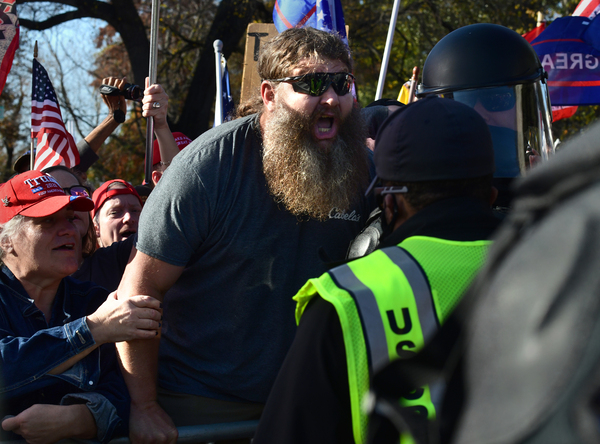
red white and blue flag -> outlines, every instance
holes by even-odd
[[[295,27],[309,27],[339,34],[342,39],[348,44],[343,12],[340,0],[276,0],[273,12],[273,21],[278,32]]]
[[[580,16],[587,17],[593,19],[600,11],[600,0],[582,0],[576,8],[572,16]]]
[[[19,46],[19,22],[16,13],[16,0],[2,0],[0,3],[0,94],[5,85],[8,74],[10,71],[16,50]]]
[[[37,138],[36,155],[34,169],[41,170],[47,167],[58,165],[64,165],[70,168],[79,163],[79,154],[74,139],[67,131],[64,124],[55,92],[51,82],[45,69],[35,58],[33,64],[31,138]]]

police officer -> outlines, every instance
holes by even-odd
[[[416,95],[420,98],[435,95],[465,103],[480,113],[490,128],[494,145],[496,166],[494,185],[501,191],[496,206],[508,208],[510,201],[509,185],[512,179],[524,174],[533,160],[538,158],[547,159],[554,151],[551,129],[552,116],[546,80],[547,75],[534,49],[521,35],[505,27],[492,24],[476,24],[460,28],[448,34],[437,43],[426,59],[422,73],[422,82],[418,87]]]
[[[365,443],[367,429],[367,418],[360,407],[369,386],[370,377],[391,360],[413,356],[447,318],[483,262],[490,242],[488,238],[499,222],[490,209],[496,194],[492,184],[494,156],[490,132],[482,117],[471,108],[456,101],[432,97],[401,108],[384,122],[378,134],[374,157],[378,183],[372,188],[382,208],[384,217],[384,237],[379,249],[369,255],[332,269],[318,278],[309,280],[296,295],[298,331],[270,395],[254,440],[254,444],[275,443]],[[435,397],[427,386],[401,401],[418,416],[432,418],[435,414]]]

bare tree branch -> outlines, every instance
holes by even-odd
[[[42,22],[34,21],[27,19],[20,18],[19,21],[20,25],[28,29],[32,30],[41,31],[49,29],[53,27],[69,21],[84,18],[89,16],[80,11],[71,11],[66,13],[65,13],[54,16]]]

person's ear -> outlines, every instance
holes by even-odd
[[[11,240],[5,237],[0,241],[0,247],[5,253],[6,254],[10,254],[14,252],[14,249],[13,244]]]
[[[405,200],[403,195],[397,194],[388,194],[384,196],[385,205],[384,214],[388,224],[394,223],[392,230],[394,231],[400,227],[408,218],[412,216],[415,212]]]
[[[494,206],[493,205],[497,198],[499,193],[497,188],[493,186],[491,187],[490,198],[490,206]]]
[[[152,171],[151,179],[154,185],[155,187],[162,176],[162,172],[156,171]]]
[[[275,89],[272,84],[268,81],[263,81],[261,84],[261,96],[265,107],[269,112],[273,112],[275,109]]]
[[[102,245],[100,238],[100,230],[99,223],[98,225],[94,219],[92,220],[96,234],[96,236],[98,240],[98,243],[101,247]]]
[[[394,217],[397,210],[395,198],[393,194],[387,194],[384,196],[384,216],[388,224],[392,223]]]

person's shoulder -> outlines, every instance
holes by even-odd
[[[203,133],[177,155],[173,161],[172,166],[176,165],[180,168],[188,168],[197,169],[198,163],[203,164],[215,161],[222,163],[224,159],[238,147],[242,144],[249,143],[255,136],[258,137],[259,132],[257,132],[256,115],[248,116],[224,123]],[[168,168],[166,173],[170,172]]]
[[[219,141],[233,137],[240,132],[245,133],[249,131],[253,131],[256,124],[257,115],[250,115],[230,121],[208,130],[196,139],[199,145],[215,143],[215,141]]]

